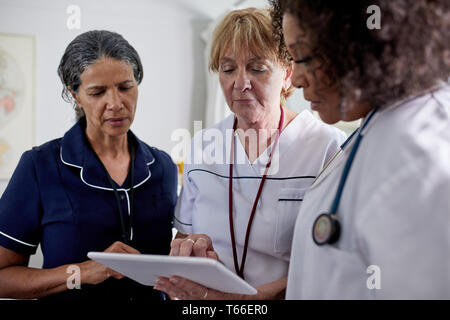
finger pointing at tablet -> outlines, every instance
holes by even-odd
[[[217,260],[218,258],[217,254],[214,250],[211,238],[205,234],[196,234],[184,235],[179,233],[176,238],[172,241],[170,255],[175,256],[190,256],[205,257],[212,258]]]

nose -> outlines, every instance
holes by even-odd
[[[109,93],[107,97],[107,109],[111,111],[116,111],[120,110],[123,106],[120,96],[120,93],[119,93],[117,88],[112,88],[114,89],[109,90]]]
[[[291,81],[293,86],[297,88],[305,88],[309,87],[309,82],[307,78],[306,73],[299,67],[294,65],[293,73],[292,76]]]
[[[251,81],[246,71],[244,70],[239,70],[237,73],[236,80],[235,78],[234,85],[234,89],[243,92],[252,88]]]

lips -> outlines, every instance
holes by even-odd
[[[235,99],[232,101],[237,102],[244,103],[248,103],[253,101],[253,99]]]
[[[107,122],[114,126],[120,126],[124,123],[127,118],[128,117],[114,117],[116,118],[112,118],[106,119],[106,123]]]
[[[233,99],[233,104],[235,104],[237,106],[249,106],[253,105],[255,100],[251,99],[235,99],[234,101]]]
[[[318,108],[320,104],[320,102],[315,102],[311,101],[311,109],[314,110]]]
[[[309,98],[308,97],[304,97],[305,99],[306,100],[310,102],[311,104],[311,109],[314,110],[318,108],[321,102],[320,101],[316,101]]]

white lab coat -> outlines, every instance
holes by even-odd
[[[333,245],[317,246],[312,239],[313,222],[319,214],[329,211],[348,155],[355,139],[349,142],[342,152],[318,178],[306,195],[295,228],[286,299],[393,299],[450,298],[450,87],[446,85],[435,91],[398,103],[378,112],[363,131],[364,135],[347,179],[337,214],[342,227],[340,239]]]
[[[296,116],[282,132],[272,162],[271,169],[276,169],[268,175],[258,204],[251,230],[244,274],[246,281],[255,286],[275,281],[287,276],[294,225],[305,192],[323,166],[335,154],[346,135],[341,131],[325,124],[313,117],[309,111],[305,111]],[[210,236],[221,261],[235,273],[230,235],[228,194],[229,190],[229,155],[234,114],[212,128],[206,129],[195,136],[192,144],[191,163],[186,163],[183,175],[183,187],[175,211],[174,225],[182,234],[204,233]],[[233,211],[235,235],[239,265],[241,261],[247,226],[252,207],[261,179],[267,161],[258,161],[264,157],[250,164],[239,138],[235,135],[235,164],[243,159],[245,163],[234,165],[233,182]],[[215,131],[224,135],[227,130],[230,134],[230,139],[224,139],[219,149],[211,148],[212,142],[208,142],[206,136]],[[226,163],[212,163],[208,155],[221,153]],[[196,154],[200,160],[203,154],[203,163],[193,163]]]

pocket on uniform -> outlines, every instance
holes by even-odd
[[[313,263],[309,263],[308,269],[304,270],[304,274],[312,274],[321,281],[327,281],[323,285],[323,287],[313,286],[314,289],[309,290],[309,294],[305,292],[306,296],[313,298],[319,297],[323,299],[369,299],[374,292],[367,288],[367,279],[369,276],[366,272],[366,267],[361,258],[357,252],[349,251],[338,248],[331,245],[326,245],[318,249],[318,254],[313,257],[314,261],[321,261],[321,265],[319,269]],[[327,289],[324,292],[323,288],[325,285]]]
[[[54,223],[75,223],[75,210],[67,194],[65,189],[63,187],[53,186],[53,191],[50,187],[42,192],[42,204],[43,214],[41,222],[42,226]]]
[[[306,188],[283,188],[278,192],[277,211],[274,250],[276,254],[281,255],[286,258],[289,258],[292,243],[293,233],[296,219],[298,215]]]

